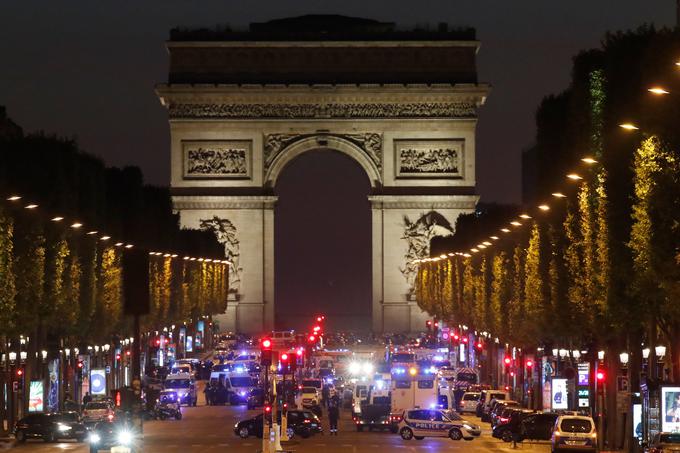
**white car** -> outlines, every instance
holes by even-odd
[[[93,401],[87,403],[84,408],[82,414],[83,423],[99,422],[114,417],[114,412],[109,403],[105,401]]]
[[[460,417],[456,412],[439,409],[425,409],[415,408],[405,412],[403,418],[399,423],[398,427],[398,431],[403,440],[410,440],[412,439],[421,440],[425,437],[448,437],[453,440],[471,440],[481,435],[481,430],[479,426],[465,420]]]
[[[560,415],[556,421],[551,440],[551,452],[554,453],[576,450],[582,452],[597,453],[597,433],[594,421],[591,417],[571,415]]]
[[[465,392],[462,397],[460,404],[461,409],[461,413],[475,413],[480,396],[480,393],[476,392]]]
[[[299,399],[300,403],[299,405],[305,408],[311,407],[319,404],[320,400],[319,394],[318,390],[314,387],[303,387],[300,391]]]

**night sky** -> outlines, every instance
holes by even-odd
[[[169,137],[167,117],[152,89],[156,83],[166,81],[168,60],[164,43],[172,26],[213,26],[220,23],[243,29],[249,23],[305,14],[342,14],[395,22],[402,26],[447,23],[475,27],[482,44],[478,60],[479,80],[493,85],[493,90],[479,117],[477,159],[478,191],[485,202],[520,202],[520,152],[533,141],[535,109],[543,96],[567,87],[572,57],[581,49],[597,46],[606,31],[633,28],[648,21],[662,27],[675,24],[675,0],[556,0],[401,1],[397,0],[289,1],[136,0],[122,1],[54,1],[3,0],[0,6],[0,104],[7,106],[8,114],[27,131],[43,130],[77,138],[84,149],[103,158],[109,165],[139,165],[150,183],[167,186],[169,179]],[[324,154],[302,157],[283,172],[277,191],[281,201],[277,211],[277,297],[292,314],[305,309],[311,300],[346,301],[346,312],[368,314],[370,294],[370,247],[367,183],[361,187],[361,170],[350,159]],[[328,195],[343,203],[335,209],[319,209]],[[334,265],[315,265],[324,255],[334,259]],[[321,184],[313,191],[301,186],[300,180]],[[309,244],[302,260],[295,248]],[[300,287],[303,273],[311,283],[304,289]],[[323,238],[332,240],[334,247],[324,248]],[[307,179],[311,173],[323,174],[326,178]],[[322,303],[321,308],[331,310],[337,304]],[[334,225],[343,225],[343,235],[333,230]],[[356,286],[350,290],[342,283],[350,281]],[[308,288],[309,301],[299,295]],[[351,262],[358,263],[354,269],[346,270]]]

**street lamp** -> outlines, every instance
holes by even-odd
[[[666,352],[666,347],[661,345],[662,346],[656,346],[655,349],[656,356],[660,357],[658,358],[662,358],[665,356]]]
[[[598,360],[602,361],[603,359],[604,361],[605,351],[601,350],[602,351],[598,351]]]
[[[622,365],[625,366],[628,364],[629,360],[629,354],[626,352],[622,352],[624,353],[620,353],[619,357]]]
[[[579,350],[573,350],[572,353],[573,358],[578,359],[580,358],[581,354]]]
[[[559,352],[560,357],[564,359],[568,354],[568,350],[564,349],[560,349]]]
[[[15,352],[9,352],[9,358],[10,362],[15,362],[17,357],[17,353]]]
[[[650,348],[646,348],[642,350],[642,355],[644,359],[648,359],[650,354]]]
[[[658,86],[656,86],[648,89],[647,91],[656,95],[666,95],[670,93],[670,92],[663,88]]]

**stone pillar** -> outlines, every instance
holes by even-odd
[[[264,204],[263,209],[263,282],[264,286],[263,291],[264,297],[263,301],[264,305],[264,331],[270,331],[274,329],[274,325],[275,307],[274,303],[275,285],[275,278],[274,271],[275,267],[274,226],[274,214],[275,198]]]
[[[372,330],[376,333],[384,332],[383,317],[384,287],[383,286],[383,247],[384,243],[383,232],[383,213],[382,206],[378,203],[372,203]]]

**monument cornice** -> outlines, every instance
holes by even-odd
[[[479,195],[396,195],[373,195],[368,197],[372,209],[467,209],[465,210],[474,209],[479,199]]]
[[[194,196],[174,195],[172,197],[173,209],[181,210],[200,209],[269,209],[273,208],[278,198],[277,196],[204,196],[198,195]]]
[[[242,48],[270,48],[275,47],[279,48],[298,47],[316,48],[321,47],[366,47],[370,48],[381,47],[472,47],[479,49],[481,43],[477,40],[387,40],[327,41],[319,39],[320,40],[298,41],[274,40],[264,40],[250,41],[240,40],[230,41],[226,40],[216,41],[195,40],[197,41],[166,41],[166,48],[231,48],[235,47]]]

